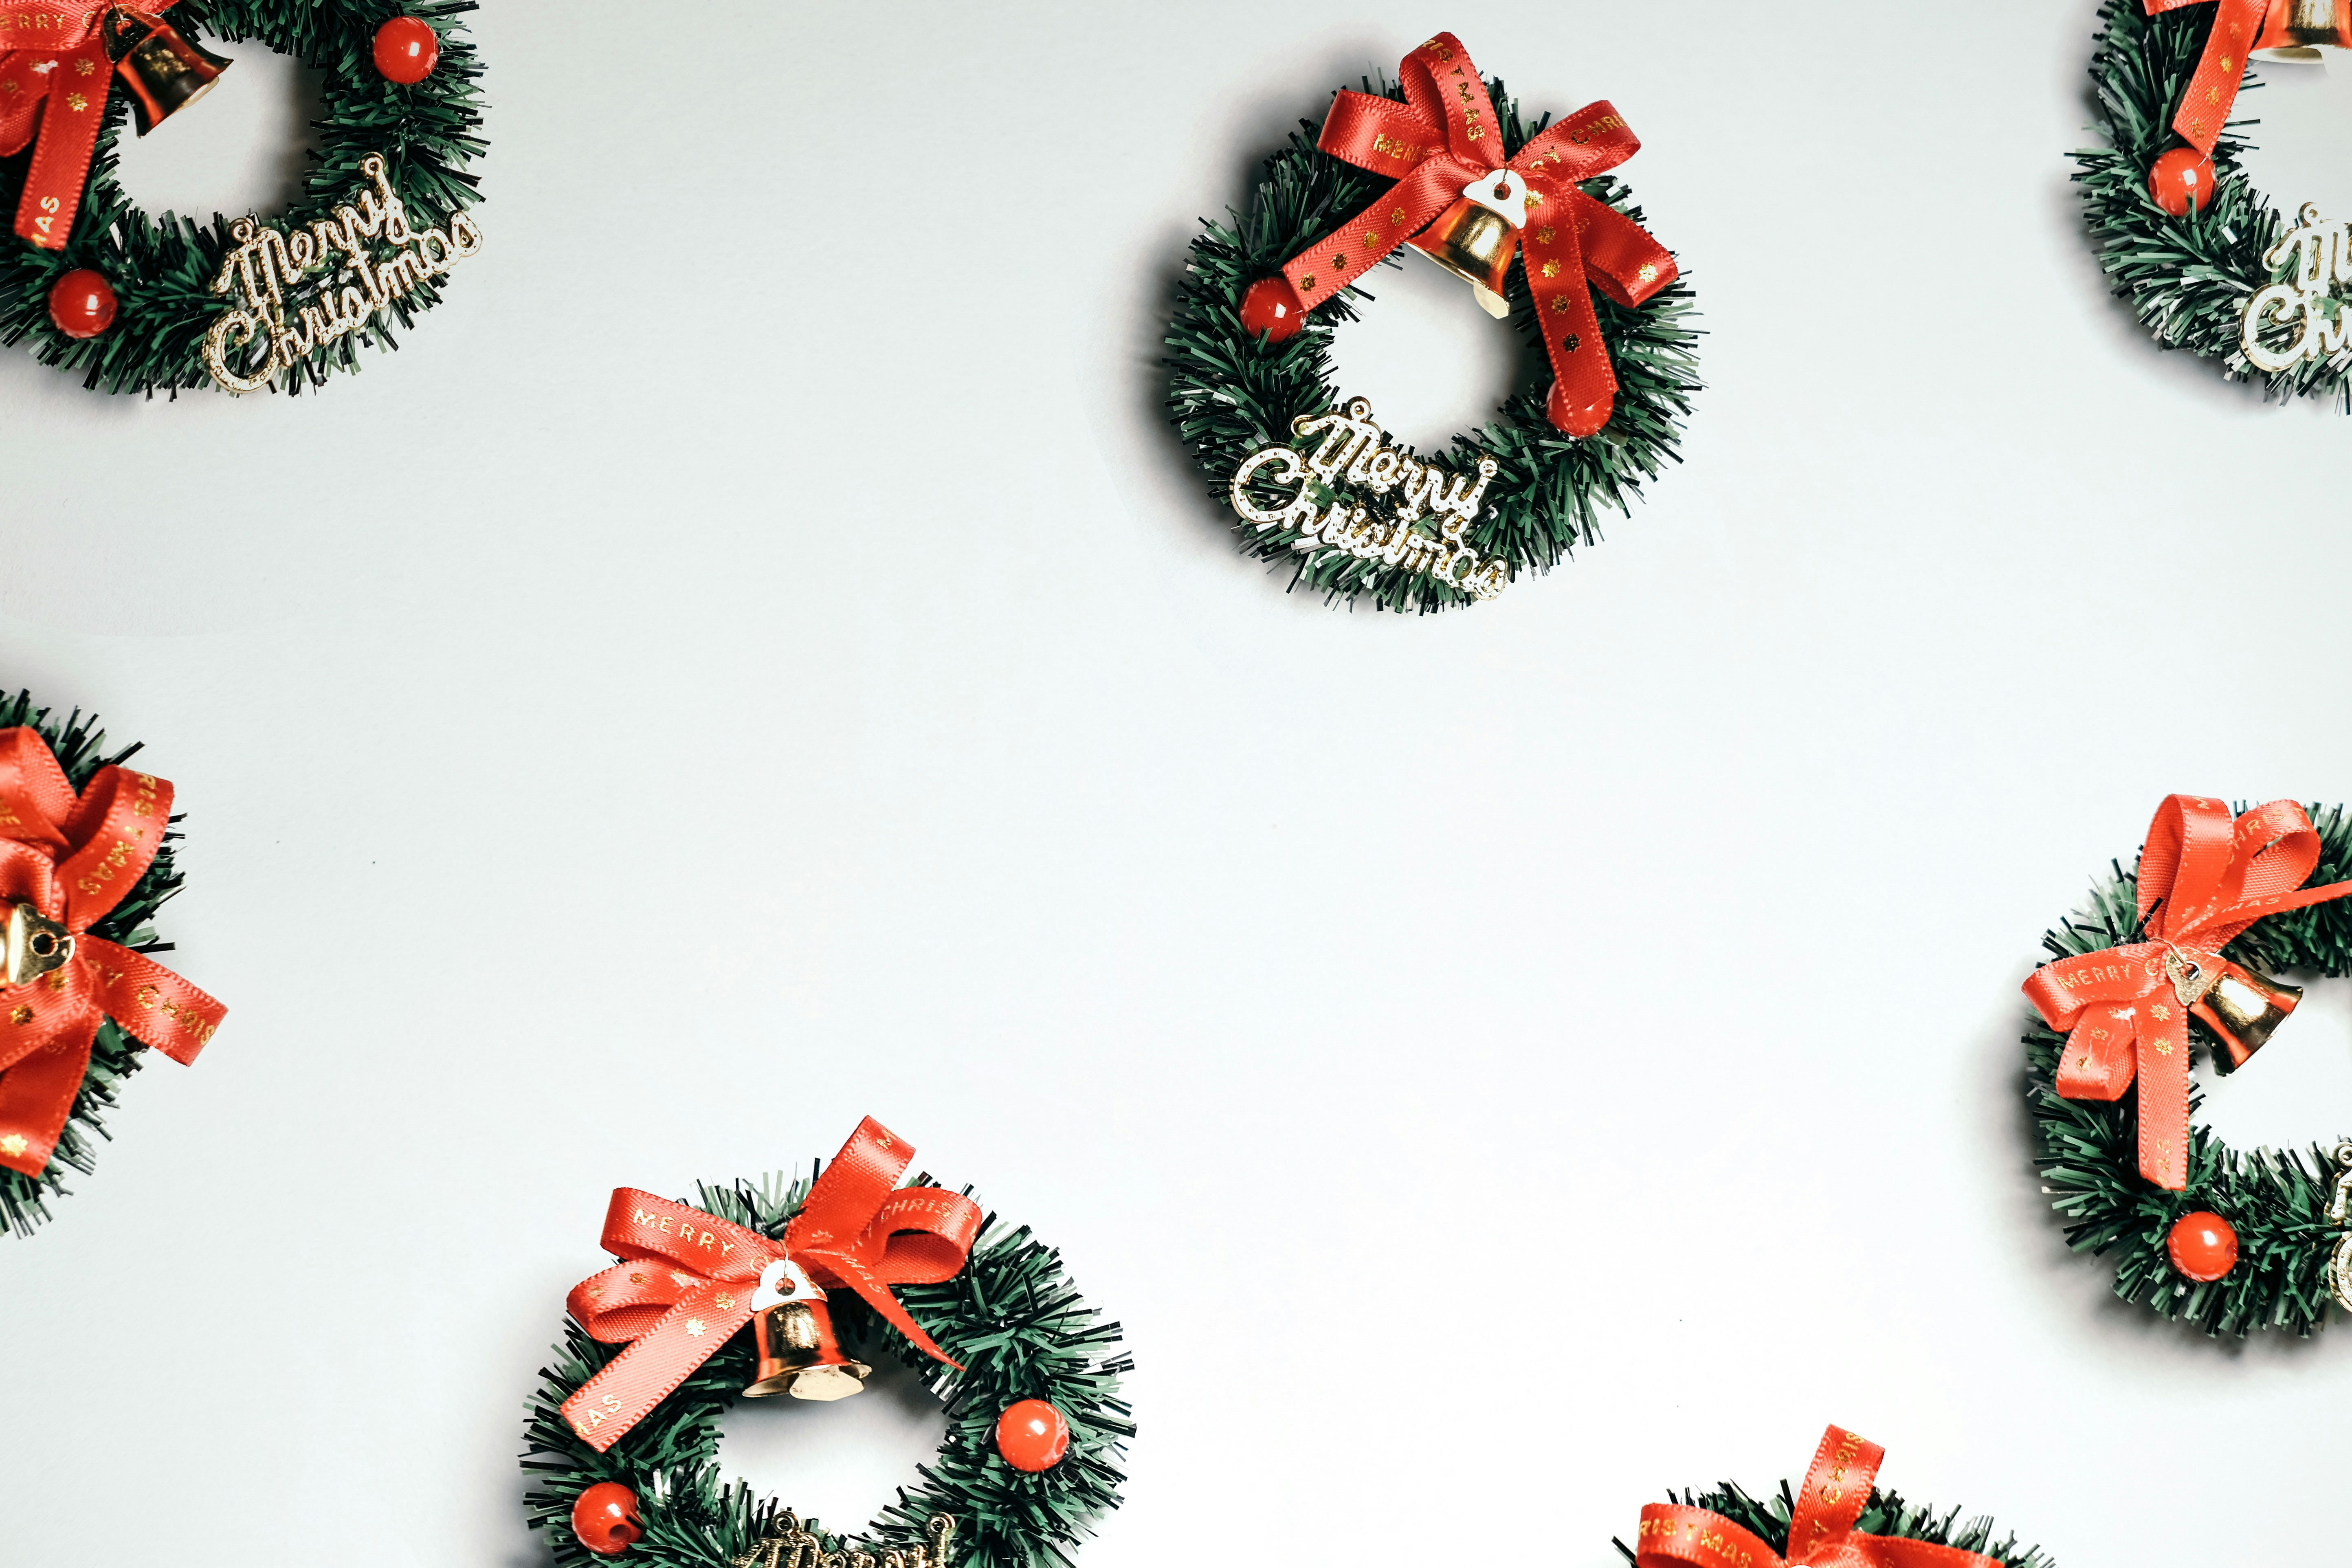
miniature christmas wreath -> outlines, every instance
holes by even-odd
[[[394,334],[441,299],[445,275],[482,243],[469,209],[479,198],[470,165],[482,153],[478,58],[457,19],[474,0],[168,0],[153,10],[92,0],[0,4],[0,206],[14,210],[17,245],[0,244],[0,342],[31,341],[41,362],[78,374],[92,390],[173,393],[210,384],[236,392],[322,385],[332,372],[359,370],[358,345],[399,346]],[[255,41],[324,73],[318,139],[297,208],[274,219],[215,217],[208,227],[170,213],[153,219],[129,199],[116,179],[115,141],[126,115],[136,115],[142,135],[200,99],[231,61],[201,46],[206,33],[222,42]]]
[[[1309,121],[1267,161],[1251,208],[1194,238],[1167,342],[1168,416],[1218,500],[1233,505],[1244,552],[1292,568],[1290,586],[1424,613],[1493,597],[1525,570],[1549,570],[1578,542],[1593,542],[1602,509],[1623,510],[1675,452],[1696,382],[1691,294],[1672,255],[1649,237],[1625,187],[1608,174],[1641,145],[1608,102],[1528,125],[1499,79],[1482,79],[1456,38],[1442,33],[1405,58],[1398,84],[1339,94],[1318,135]],[[1408,244],[1457,274],[1542,353],[1551,386],[1512,397],[1491,422],[1429,460],[1384,435],[1365,400],[1343,398],[1330,377],[1331,325],[1352,318],[1361,275]],[[1389,513],[1380,518],[1353,498],[1369,495]]]
[[[526,1456],[531,1526],[546,1531],[559,1563],[617,1557],[652,1568],[1036,1568],[1067,1563],[1068,1552],[1120,1499],[1122,1446],[1135,1432],[1118,1383],[1129,1367],[1116,1323],[1102,1321],[1065,1277],[1058,1256],[1023,1227],[1003,1229],[964,1194],[897,1184],[913,1152],[869,1117],[835,1159],[803,1181],[702,1187],[693,1206],[621,1188],[609,1207],[604,1245],[623,1261],[580,1284],[568,1302],[572,1321],[532,1403]],[[721,1419],[738,1397],[782,1394],[824,1402],[857,1392],[874,1347],[917,1371],[947,1408],[948,1436],[936,1459],[856,1539],[845,1539],[718,1472]]]
[[[2305,203],[2292,224],[2251,182],[2239,160],[2248,144],[2229,131],[2231,110],[2254,61],[2292,64],[2352,47],[2352,0],[2105,0],[2091,73],[2108,146],[2075,153],[2089,228],[2110,284],[2162,346],[2218,361],[2227,379],[2260,382],[2268,398],[2323,397],[2352,412],[2352,230]]]
[[[2158,811],[2133,873],[2120,868],[2095,888],[2089,905],[2043,937],[2051,957],[2025,984],[2038,1019],[2024,1037],[2037,1167],[2072,1247],[2115,1258],[2116,1294],[2220,1337],[2280,1328],[2305,1336],[2324,1326],[2329,1295],[2352,1311],[2352,1144],[2338,1145],[2332,1184],[2326,1152],[2236,1151],[2190,1121],[2197,1104],[2188,1057],[2195,1040],[2224,1073],[2246,1062],[2292,1011],[2301,993],[2263,973],[2294,968],[2342,977],[2352,965],[2352,827],[2342,810],[2277,801],[2236,815],[2214,798],[2173,795]]]

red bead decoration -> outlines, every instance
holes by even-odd
[[[436,31],[423,20],[409,16],[397,16],[384,23],[374,35],[372,56],[376,68],[385,79],[400,85],[413,85],[425,79],[436,67],[440,44]]]
[[[2224,1218],[2213,1213],[2201,1211],[2185,1215],[2174,1224],[2168,1237],[2168,1251],[2175,1268],[2190,1279],[2206,1283],[2224,1278],[2233,1268],[2238,1258],[2238,1240],[2233,1228]]]
[[[2210,159],[2191,147],[2172,148],[2156,159],[2149,172],[2148,186],[2151,199],[2167,213],[2175,216],[2184,216],[2194,206],[2200,208],[2210,202],[2217,176]]]
[[[627,1487],[615,1482],[601,1482],[586,1488],[576,1500],[572,1511],[572,1527],[578,1539],[590,1552],[607,1556],[619,1555],[642,1535],[635,1496]]]
[[[1244,326],[1253,335],[1268,334],[1273,342],[1280,342],[1296,335],[1304,326],[1306,309],[1287,279],[1278,275],[1257,280],[1245,291],[1239,311]]]
[[[79,268],[64,273],[53,285],[47,296],[48,314],[58,330],[73,339],[88,339],[105,332],[115,321],[118,310],[117,297],[104,277],[95,269]]]
[[[1066,1457],[1070,1439],[1069,1426],[1060,1411],[1048,1402],[1032,1399],[1017,1402],[1003,1412],[996,1426],[995,1440],[999,1454],[1014,1468],[1032,1473],[1051,1469]]]

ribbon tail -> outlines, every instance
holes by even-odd
[[[1642,1509],[1634,1562],[1637,1568],[1724,1568],[1734,1563],[1748,1568],[1784,1568],[1784,1559],[1758,1536],[1720,1515],[1692,1506],[1651,1504]]]
[[[2267,0],[2219,0],[2205,47],[2172,121],[2173,130],[2201,153],[2210,156],[2229,117],[2242,82],[2246,62],[2267,8]]]
[[[1585,208],[1601,205],[1570,189],[1562,214],[1539,220],[1531,213],[1525,238],[1525,265],[1538,324],[1556,382],[1547,404],[1551,423],[1570,436],[1591,437],[1608,424],[1618,387],[1591,300],[1580,234]]]
[[[86,933],[77,938],[77,958],[95,978],[92,992],[103,1012],[140,1040],[183,1065],[192,1063],[226,1017],[226,1006],[160,963],[131,950]]]
[[[1386,194],[1321,240],[1286,262],[1281,271],[1308,311],[1329,300],[1426,226],[1460,195],[1460,185],[1466,184],[1451,160],[1433,159],[1418,165]]]
[[[2183,1016],[2166,1005],[2169,1016],[2159,1021],[2151,1016],[2140,1021],[2137,1057],[2138,1159],[2142,1175],[2156,1185],[2170,1191],[2185,1191],[2189,1138],[2189,1079],[2187,1036]]]
[[[709,1284],[697,1289],[667,1312],[652,1331],[604,1367],[562,1404],[561,1413],[575,1433],[599,1454],[607,1451],[740,1330],[751,1320],[750,1292],[739,1284],[727,1289]],[[719,1294],[728,1294],[732,1305],[720,1310],[715,1302]]]
[[[1675,258],[1641,226],[1607,204],[1587,197],[1575,204],[1580,225],[1580,242],[1587,276],[1591,284],[1622,306],[1638,307],[1672,284],[1679,275]]]
[[[98,1021],[92,1014],[73,1032],[0,1073],[0,1165],[37,1179],[47,1166],[89,1068]]]
[[[112,67],[100,44],[95,40],[57,56],[15,225],[18,236],[37,248],[55,252],[64,249],[82,202],[111,83]]]
[[[962,1364],[947,1354],[921,1328],[885,1285],[853,1257],[838,1252],[817,1252],[810,1254],[895,1329],[925,1353],[956,1370],[963,1370]]]
[[[2054,1086],[2057,1093],[2064,1099],[2108,1101],[2119,1100],[2134,1082],[2136,1074],[2134,1008],[2112,1004],[2095,1004],[2084,1009],[2063,1047]]]

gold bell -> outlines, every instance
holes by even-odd
[[[767,1265],[751,1301],[758,1363],[754,1382],[741,1391],[746,1398],[787,1394],[804,1400],[831,1401],[858,1394],[872,1368],[843,1355],[832,1324],[825,1295],[795,1263],[784,1258]]]
[[[63,924],[43,918],[32,904],[19,901],[9,911],[5,938],[5,977],[0,983],[11,986],[22,984],[65,965],[72,957],[75,940]]]
[[[2235,964],[2224,966],[2221,978],[2190,1006],[2189,1013],[2208,1028],[2230,1054],[2232,1068],[2243,1065],[2294,1008],[2303,994],[2301,988],[2280,984]]]
[[[2315,63],[2322,60],[2322,49],[2352,49],[2352,18],[2346,16],[2346,0],[2273,0],[2251,55],[2254,60],[2290,63]]]
[[[1481,307],[1498,320],[1508,316],[1506,282],[1525,219],[1525,182],[1510,170],[1503,168],[1473,184],[1434,221],[1407,244],[1469,284]]]
[[[118,6],[108,10],[101,24],[105,47],[131,96],[139,134],[143,136],[168,117],[203,96],[233,62],[194,45],[158,16]]]

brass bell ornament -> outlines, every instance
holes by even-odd
[[[1406,243],[1470,285],[1483,310],[1499,320],[1509,315],[1505,285],[1525,221],[1526,187],[1524,180],[1510,169],[1501,169],[1471,184],[1434,222]]]
[[[872,1368],[844,1356],[835,1336],[825,1294],[794,1261],[779,1258],[765,1266],[751,1302],[758,1361],[754,1381],[741,1392],[746,1398],[787,1394],[803,1400],[831,1401],[859,1394]]]
[[[131,98],[139,134],[143,136],[173,114],[204,96],[232,62],[191,42],[159,16],[119,6],[108,10],[100,25],[105,48]]]
[[[2189,1008],[2190,1015],[2203,1024],[2229,1053],[2231,1068],[2243,1065],[2294,1008],[2303,994],[2300,987],[2283,984],[2235,964],[2224,966],[2220,976]]]
[[[2323,60],[2322,49],[2352,49],[2352,0],[2273,0],[2251,55],[2252,60],[2274,63],[2317,63]]]

